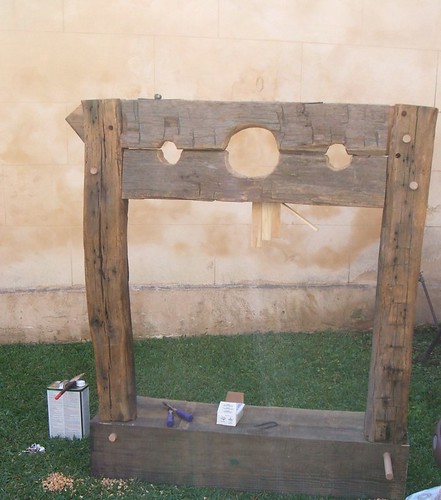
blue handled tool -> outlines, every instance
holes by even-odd
[[[167,407],[169,412],[167,419],[167,426],[172,427],[174,422],[169,425],[170,416],[170,414],[173,419],[173,413],[176,413],[179,417],[188,422],[191,422],[193,419],[193,415],[181,409],[178,409],[173,407],[167,403],[163,401],[163,405]]]
[[[169,409],[168,411],[167,422],[167,427],[173,427],[174,425],[174,415],[173,410]]]

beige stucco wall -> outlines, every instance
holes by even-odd
[[[87,337],[82,245],[82,191],[83,145],[64,119],[83,99],[153,97],[214,100],[313,101],[393,104],[398,102],[441,107],[441,5],[438,0],[411,1],[393,0],[137,0],[1,0],[0,5],[0,299],[0,341],[29,340],[73,340]],[[316,233],[285,209],[281,237],[259,248],[250,248],[251,205],[247,204],[174,202],[170,201],[132,201],[130,207],[130,273],[133,290],[133,316],[136,335],[231,333],[238,331],[367,327],[371,324],[381,214],[379,210],[320,207],[297,207],[298,211],[320,229]],[[441,309],[441,260],[439,254],[441,238],[441,124],[437,133],[422,269],[436,308]],[[431,321],[426,302],[419,297],[417,321]]]

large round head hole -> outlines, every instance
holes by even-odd
[[[161,160],[165,160],[168,163],[173,165],[179,162],[179,160],[183,149],[178,149],[174,143],[170,141],[165,141],[160,149]]]
[[[269,130],[261,128],[247,128],[238,132],[232,136],[226,149],[228,152],[228,166],[232,172],[241,176],[253,178],[258,177],[265,177],[273,172],[279,161],[279,150],[274,136]]]
[[[348,154],[344,145],[342,144],[332,144],[325,153],[328,167],[332,170],[337,171],[345,169],[351,165],[352,159],[352,155]]]

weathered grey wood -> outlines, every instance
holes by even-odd
[[[91,456],[92,474],[99,476],[125,478],[136,477],[151,482],[223,487],[244,490],[265,490],[283,493],[338,496],[400,499],[404,498],[407,469],[408,446],[368,443],[363,436],[364,413],[247,406],[243,417],[236,428],[215,425],[217,405],[200,403],[172,402],[176,406],[192,412],[195,419],[190,423],[179,420],[174,428],[166,428],[166,412],[160,399],[138,398],[138,419],[131,424],[118,423],[102,424],[95,419],[91,426]],[[394,479],[389,482],[384,476],[383,453],[387,451],[392,455]],[[264,430],[254,426],[269,421],[276,421],[279,426]]]
[[[84,133],[83,114],[83,109],[81,104],[72,112],[66,117],[66,120],[72,128],[83,141],[85,141]]]
[[[229,138],[236,132],[247,127],[264,127],[274,133],[280,151],[319,151],[324,153],[329,145],[335,143],[343,143],[351,154],[368,155],[383,155],[387,153],[387,140],[393,106],[351,104],[234,102],[167,100],[121,100],[122,106],[123,127],[121,141],[122,147],[138,149],[160,148],[165,140],[175,142],[177,148],[207,150],[214,149],[223,150],[227,146]],[[79,136],[85,138],[81,117],[81,109],[78,108],[66,118]]]
[[[277,167],[274,172],[264,178],[254,178],[240,177],[231,172],[228,167],[228,153],[223,151],[183,151],[177,165],[170,165],[161,160],[156,150],[133,150],[129,149],[124,151],[124,163],[122,185],[122,197],[127,198],[159,198],[215,201],[287,202],[292,203],[349,206],[382,207],[384,203],[386,168],[386,158],[381,156],[368,157],[354,156],[350,167],[337,172],[328,168],[324,154],[305,153],[297,154],[282,153]]]
[[[91,336],[94,344],[100,420],[109,420],[125,421],[136,418],[136,398],[130,304],[128,284],[127,231],[127,218],[128,202],[121,199],[120,185],[121,181],[122,154],[120,145],[121,121],[120,102],[113,100],[83,102],[85,145],[84,216],[84,237],[85,271],[87,302]]]
[[[401,443],[406,441],[408,400],[411,368],[412,339],[415,321],[415,305],[426,212],[437,110],[432,108],[398,105],[395,111],[395,119],[392,131],[386,188],[386,201],[383,214],[380,248],[373,342],[365,429],[367,438],[371,441]]]
[[[172,141],[180,149],[225,149],[231,136],[239,130],[250,127],[263,127],[271,131],[274,135],[280,151],[290,151],[316,149],[326,150],[331,143],[342,143],[352,152],[368,154],[385,154],[386,150],[391,107],[387,106],[310,103],[223,102],[170,100],[123,101],[124,118],[124,128],[121,141],[124,147],[135,148],[159,148],[164,141]]]

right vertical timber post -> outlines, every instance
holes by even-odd
[[[415,323],[415,305],[420,268],[423,238],[428,197],[436,120],[438,112],[436,108],[396,104],[391,132],[387,167],[386,190],[381,232],[372,352],[365,423],[365,434],[368,441],[407,444],[407,417],[412,358],[412,342]]]

